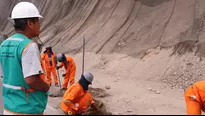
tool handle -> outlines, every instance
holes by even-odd
[[[58,65],[57,56],[55,56],[54,59],[56,66],[56,67],[58,78],[60,90],[61,90],[61,83],[60,79],[59,70],[57,68]]]
[[[83,39],[83,52],[82,65],[82,75],[84,72],[84,63],[85,51],[85,36]]]

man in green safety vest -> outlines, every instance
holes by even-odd
[[[24,115],[22,114],[31,115],[35,114],[38,115],[43,114],[47,104],[49,85],[44,82],[40,77],[42,70],[40,62],[40,55],[38,45],[31,39],[39,36],[40,30],[39,18],[42,18],[38,10],[35,5],[29,2],[19,2],[13,9],[11,14],[11,18],[14,22],[15,34],[10,37],[2,42],[0,46],[0,68],[1,66],[0,76],[3,76],[3,91],[4,111],[4,115]]]

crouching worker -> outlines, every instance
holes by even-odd
[[[93,100],[91,95],[88,91],[88,87],[91,83],[92,85],[93,78],[94,78],[92,74],[88,72],[84,72],[80,79],[77,83],[75,83],[68,88],[65,93],[62,100],[60,107],[63,112],[68,115],[80,115],[86,112],[89,106],[90,106],[96,110],[95,103]]]
[[[201,111],[205,112],[205,108],[204,110],[205,106],[205,81],[201,81],[194,83],[194,84],[187,88],[187,89],[184,94],[186,102],[186,106],[187,114],[190,115],[201,115],[202,112]]]

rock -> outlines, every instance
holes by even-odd
[[[106,96],[102,94],[101,94],[97,96],[100,98],[102,98]]]
[[[103,107],[104,106],[103,102],[100,102],[98,106],[98,109]]]
[[[159,94],[160,94],[160,91],[157,90],[156,93]]]
[[[129,103],[131,101],[127,99],[123,100],[127,103]]]
[[[127,110],[127,112],[132,112],[132,110]]]
[[[121,46],[123,44],[119,43],[118,42],[117,46]]]
[[[105,89],[110,89],[110,86],[105,86]]]
[[[194,65],[190,62],[189,62],[187,63],[185,64],[187,65]]]
[[[152,91],[152,88],[150,87],[147,89],[150,91]]]
[[[118,79],[116,80],[112,81],[114,82],[118,82],[120,80]]]

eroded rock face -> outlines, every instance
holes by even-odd
[[[54,50],[58,52],[71,53],[76,53],[82,51],[82,37],[86,37],[86,52],[105,53],[113,53],[111,52],[124,53],[133,56],[143,56],[146,52],[146,50],[159,46],[163,47],[176,46],[176,52],[182,53],[188,51],[197,44],[199,53],[205,53],[203,43],[204,45],[204,22],[205,0],[188,0],[184,1],[180,0],[128,0],[130,1],[122,0],[64,0],[59,1],[53,0],[26,0],[34,3],[39,9],[44,17],[41,28],[42,32],[40,36],[44,43],[49,43],[54,46]],[[11,11],[15,4],[22,0],[0,0],[0,29],[4,34],[8,34],[12,29],[12,25],[7,20],[8,16],[10,16]]]

